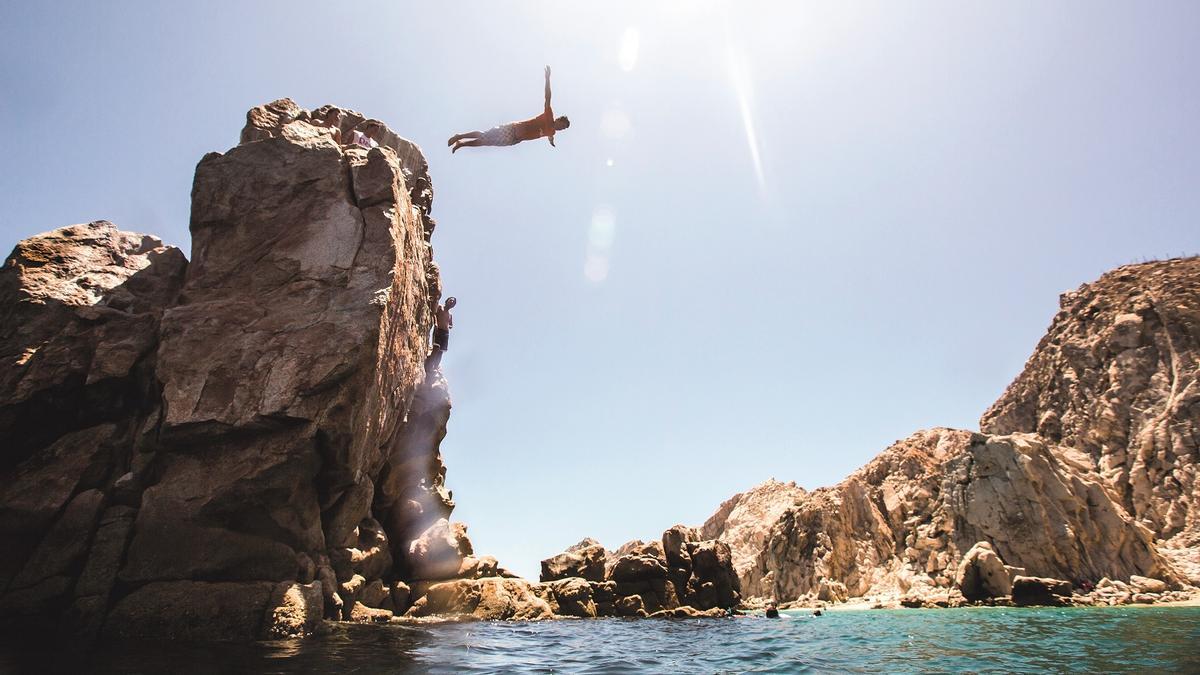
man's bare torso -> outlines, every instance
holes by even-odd
[[[542,114],[522,121],[509,123],[514,129],[515,137],[520,141],[534,140],[543,137],[552,137],[555,133],[552,113],[544,113]]]

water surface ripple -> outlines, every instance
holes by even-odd
[[[83,659],[6,646],[0,656],[0,672],[45,672],[48,666],[99,672],[144,673],[336,672],[340,674],[397,672],[479,673],[778,672],[1125,672],[1140,671],[1200,672],[1200,607],[1124,608],[893,610],[830,612],[818,618],[806,612],[791,612],[777,621],[758,617],[710,620],[570,620],[536,623],[476,623],[418,627],[338,625],[330,634],[305,641],[286,641],[241,645],[193,645],[173,643],[125,642],[108,645]]]

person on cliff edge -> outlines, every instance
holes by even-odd
[[[565,116],[554,118],[551,103],[550,66],[545,66],[545,96],[544,111],[539,115],[520,122],[513,122],[497,126],[485,132],[474,131],[453,135],[447,143],[452,149],[452,153],[463,147],[500,146],[510,146],[525,141],[546,137],[552,146],[555,146],[554,138],[557,131],[562,131],[570,126],[570,120]]]
[[[442,355],[448,348],[450,330],[453,326],[453,317],[450,310],[454,308],[457,302],[455,297],[448,297],[445,302],[435,307],[435,326],[433,330],[432,349],[427,364],[427,372],[431,372],[439,368]]]

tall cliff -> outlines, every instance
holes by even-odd
[[[982,418],[982,433],[944,429],[925,430],[897,443],[836,486],[807,492],[771,481],[725,503],[704,527],[704,532],[731,544],[746,596],[835,601],[859,596],[941,598],[960,592],[980,542],[1009,567],[999,575],[1026,574],[1070,580],[1085,588],[1103,580],[1151,577],[1176,587],[1200,583],[1196,473],[1200,452],[1200,391],[1196,386],[1200,330],[1200,259],[1189,258],[1122,267],[1062,297],[1060,311],[1021,374]],[[741,503],[754,505],[736,518]]]
[[[432,189],[421,150],[377,121],[329,105],[310,112],[285,99],[250,110],[238,147],[204,156],[197,167],[191,198],[192,261],[152,237],[127,233],[104,221],[64,228],[20,242],[0,272],[0,536],[0,619],[76,632],[219,639],[303,632],[324,614],[347,616],[383,588],[391,607],[406,600],[405,580],[454,577],[471,551],[463,526],[446,521],[453,509],[438,448],[451,407],[445,380],[424,366],[440,281],[432,256]]]

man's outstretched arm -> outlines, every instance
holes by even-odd
[[[551,97],[551,87],[550,82],[551,68],[547,65],[545,68],[545,105],[544,110],[545,114],[548,118],[552,118]]]

